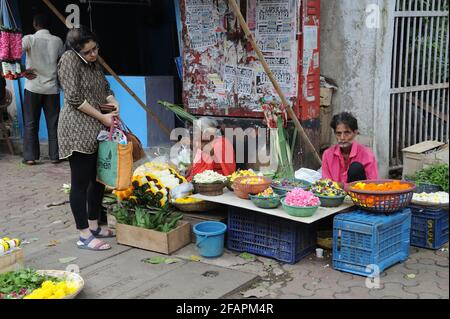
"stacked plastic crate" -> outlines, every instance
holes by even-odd
[[[353,201],[360,209],[353,212],[340,214],[334,217],[333,230],[333,269],[370,277],[375,277],[394,264],[405,261],[409,257],[411,222],[411,209],[407,208],[410,202],[415,187],[412,183],[410,188],[403,191],[379,193],[374,193],[362,191],[348,191]],[[387,180],[369,181],[373,183],[383,183]]]
[[[396,263],[405,261],[409,257],[411,217],[411,210],[407,208],[387,215],[383,214],[377,214],[360,210],[349,213],[339,214],[334,218],[333,231],[333,268],[339,270],[365,276],[375,276]]]

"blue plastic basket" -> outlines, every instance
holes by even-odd
[[[348,213],[339,214],[334,218],[333,229],[333,268],[339,270],[369,277],[375,276],[377,273],[374,266],[378,266],[379,274],[389,267],[399,262],[405,261],[409,257],[411,214],[410,209],[406,208],[401,211],[387,215],[369,213],[360,210]]]
[[[276,259],[291,264],[295,263],[311,253],[315,249],[316,243],[316,229],[314,225],[299,223],[277,217],[262,214],[251,211],[233,207],[229,209],[228,218],[228,232],[227,245],[228,249],[243,252],[247,252]]]
[[[427,208],[411,206],[412,215],[411,234],[411,245],[424,248],[435,249],[441,248],[449,239],[449,214],[448,210],[440,209]]]

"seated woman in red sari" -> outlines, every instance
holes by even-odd
[[[228,139],[221,135],[218,125],[217,120],[207,117],[203,117],[194,122],[194,155],[193,164],[187,176],[188,181],[191,181],[194,176],[207,170],[212,170],[225,176],[229,175],[236,171],[236,166],[234,149],[232,144]]]

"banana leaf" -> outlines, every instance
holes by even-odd
[[[277,172],[277,176],[285,178],[294,178],[294,172],[292,164],[290,147],[286,139],[285,130],[283,125],[283,121],[281,117],[278,117],[277,121],[278,145],[279,156],[280,160],[279,167],[279,172]]]
[[[293,134],[293,136],[291,146],[291,158],[293,158],[293,154],[296,142],[298,135],[298,131],[296,127]]]
[[[158,102],[157,103],[163,106],[177,115],[183,119],[186,120],[190,121],[192,123],[197,119],[196,117],[186,111],[183,107],[164,101],[158,100]]]

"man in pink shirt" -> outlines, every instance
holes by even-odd
[[[322,177],[330,179],[339,183],[345,184],[360,180],[372,180],[379,179],[377,163],[374,155],[370,149],[354,141],[355,137],[359,134],[357,120],[351,113],[343,112],[334,116],[330,125],[334,131],[338,144],[327,149],[324,153],[322,159]]]

